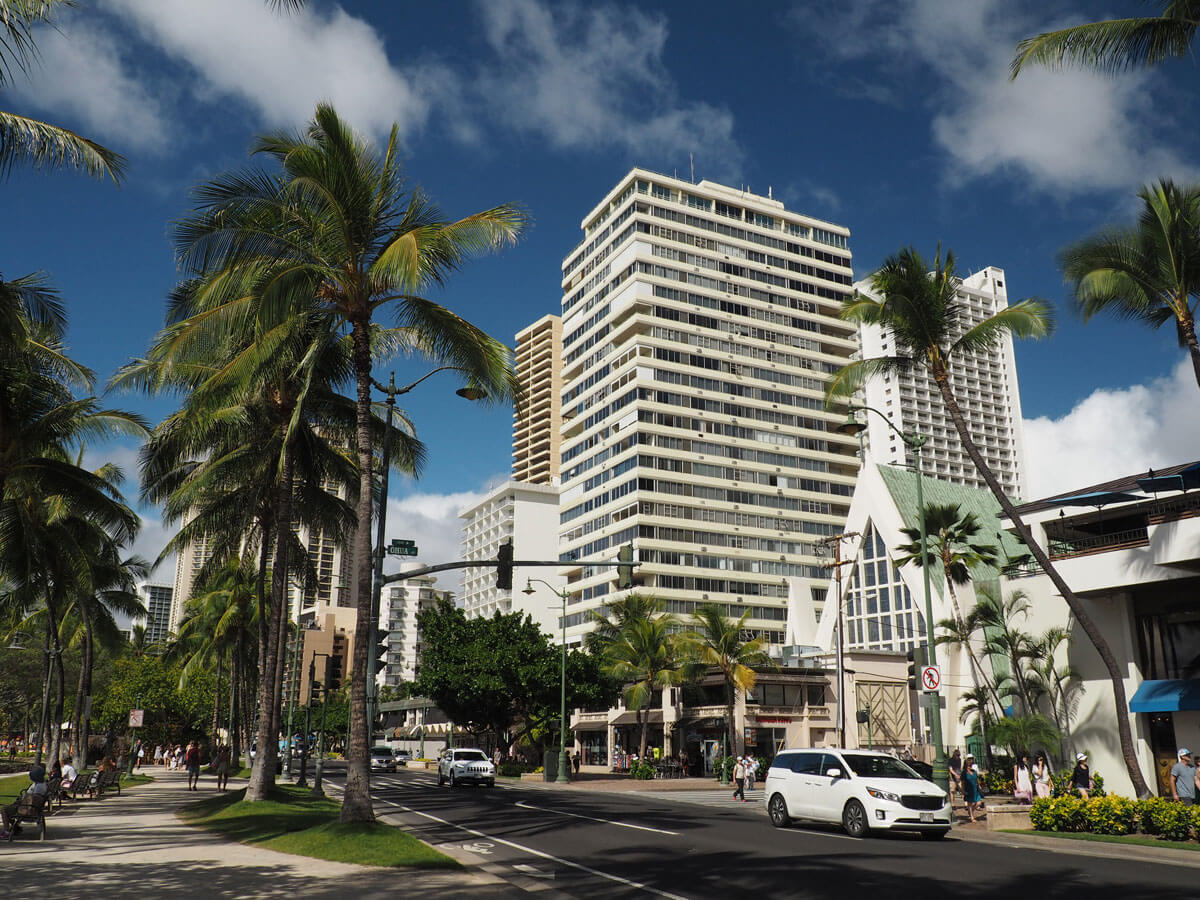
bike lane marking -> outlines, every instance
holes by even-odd
[[[660,890],[649,885],[609,873],[604,872],[576,862],[555,856],[546,852],[473,829],[425,812],[388,800],[378,800],[378,802],[393,806],[405,812],[420,816],[478,837],[501,844],[520,851],[576,869],[601,878],[641,890],[669,900],[688,900],[685,897]]]

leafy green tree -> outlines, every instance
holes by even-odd
[[[875,297],[857,293],[845,301],[841,315],[849,321],[879,325],[894,337],[895,355],[854,361],[842,369],[831,381],[828,391],[829,400],[851,396],[872,376],[922,369],[933,381],[967,455],[995,497],[1025,547],[1046,574],[1097,651],[1109,675],[1113,691],[1122,755],[1135,790],[1141,797],[1150,794],[1136,755],[1130,724],[1124,674],[1109,643],[1084,603],[1074,594],[1018,512],[974,440],[951,384],[951,362],[967,353],[992,351],[1009,337],[1036,338],[1049,334],[1052,324],[1049,308],[1043,301],[1027,299],[1001,310],[961,334],[959,327],[961,304],[958,295],[961,284],[952,253],[937,254],[931,264],[911,247],[891,257],[869,278]]]
[[[17,164],[74,168],[95,176],[108,176],[118,183],[122,177],[125,161],[121,156],[64,128],[17,114],[0,110],[0,174],[6,174]],[[72,5],[72,0],[0,0],[0,88],[10,84],[14,73],[27,74],[38,55],[33,32],[39,25],[52,25],[57,11]]]
[[[129,733],[128,720],[130,710],[140,708],[145,711],[144,727],[139,732],[140,737],[151,742],[178,743],[196,739],[204,741],[211,716],[214,678],[211,672],[198,673],[184,690],[179,687],[181,667],[169,664],[158,656],[126,657],[115,660],[111,680],[97,696],[94,715],[98,728],[115,735]]]
[[[1163,10],[1162,15],[1112,19],[1045,32],[1019,42],[1011,68],[1011,76],[1015,79],[1027,65],[1043,65],[1057,70],[1067,65],[1074,65],[1109,73],[1157,65],[1169,59],[1187,57],[1200,17],[1200,3],[1195,0],[1160,0]]]
[[[329,105],[322,104],[304,133],[275,133],[260,138],[253,149],[278,163],[279,174],[250,173],[225,176],[206,186],[196,213],[177,227],[177,243],[184,266],[197,272],[215,273],[248,267],[259,273],[265,303],[285,303],[307,293],[330,315],[330,328],[347,330],[352,340],[357,412],[355,447],[360,480],[357,498],[358,527],[353,542],[354,590],[359,598],[370,597],[372,496],[374,456],[370,419],[372,378],[372,323],[377,312],[388,308],[406,337],[405,350],[456,370],[494,402],[506,401],[518,392],[507,348],[444,307],[420,296],[428,287],[442,285],[468,257],[515,242],[526,222],[524,214],[507,204],[452,222],[444,220],[420,190],[406,188],[400,165],[395,126],[382,153],[360,139]],[[369,790],[369,724],[365,718],[369,616],[360,616],[355,637],[351,679],[351,742],[342,817],[343,822],[373,821]]]
[[[1200,351],[1195,322],[1196,305],[1200,300],[1200,185],[1181,186],[1166,178],[1139,191],[1141,209],[1136,225],[1129,227],[1111,227],[1063,249],[1058,257],[1067,279],[1073,288],[1075,303],[1086,319],[1105,312],[1156,328],[1170,321],[1175,326],[1179,343],[1190,355],[1196,382],[1200,387]]]
[[[727,618],[720,603],[699,603],[691,617],[691,630],[683,632],[681,639],[685,654],[694,664],[719,670],[724,680],[726,696],[726,721],[729,752],[739,755],[744,752],[744,746],[734,728],[734,708],[736,695],[752,691],[757,679],[756,668],[774,665],[767,652],[765,639],[761,637],[746,639],[746,621],[749,616],[749,609],[736,620]]]
[[[1070,759],[1074,752],[1071,734],[1072,723],[1078,711],[1080,699],[1084,689],[1079,673],[1068,663],[1058,664],[1059,649],[1070,644],[1069,632],[1065,628],[1051,627],[1036,641],[1032,674],[1038,681],[1050,706],[1055,726],[1061,737],[1059,745],[1059,759]]]
[[[462,610],[444,602],[422,610],[418,618],[422,639],[420,670],[413,689],[430,700],[457,725],[492,734],[497,742],[514,730],[518,741],[544,742],[560,714],[561,652],[529,617],[516,613],[468,620]],[[575,650],[567,656],[567,708],[593,708],[616,698],[615,685],[601,674],[596,658]]]

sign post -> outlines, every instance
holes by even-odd
[[[413,540],[393,539],[386,549],[387,553],[394,556],[414,556],[418,555],[418,549]]]
[[[129,726],[132,730],[127,768],[127,774],[132,776],[136,762],[135,761],[135,752],[137,729],[143,726],[144,720],[144,709],[131,709],[129,716]]]
[[[940,690],[941,682],[941,677],[940,668],[936,666],[928,665],[921,668],[921,681],[922,689],[927,692],[936,692]]]

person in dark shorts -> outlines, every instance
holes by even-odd
[[[185,762],[188,774],[188,788],[193,791],[198,790],[198,783],[200,772],[200,750],[196,741],[191,741],[185,754]]]

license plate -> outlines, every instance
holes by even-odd
[[[933,812],[921,812],[920,815],[920,822],[925,823],[934,823],[934,816]]]

